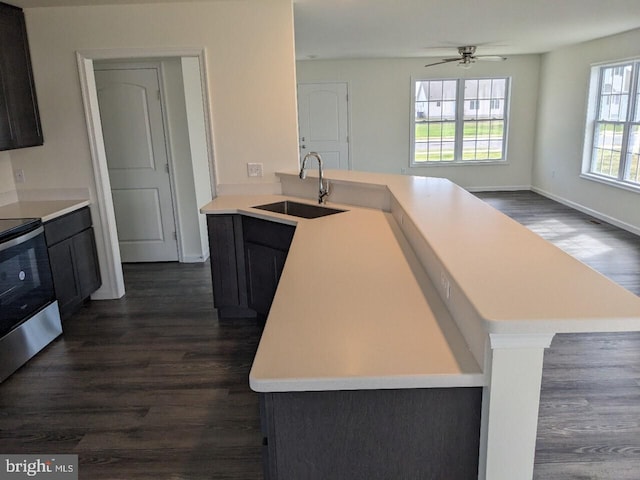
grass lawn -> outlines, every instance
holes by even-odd
[[[455,123],[451,122],[444,122],[440,123],[416,123],[415,129],[415,141],[426,141],[430,139],[453,139],[455,136]],[[503,128],[504,122],[501,120],[489,120],[485,121],[468,121],[464,123],[464,137],[476,138],[477,136],[484,137],[489,136],[495,138],[501,138],[503,135]]]
[[[454,161],[453,142],[455,138],[455,122],[444,122],[440,123],[416,123],[415,142],[426,142],[430,140],[434,142],[428,152],[416,150],[414,162],[441,162]],[[491,139],[498,140],[503,137],[504,122],[500,120],[488,120],[484,121],[468,121],[464,122],[463,140],[487,140]],[[463,148],[463,161],[486,160],[498,160],[504,157],[501,148],[490,150],[485,149],[477,151],[472,148]],[[436,142],[445,141],[442,146],[442,152]]]

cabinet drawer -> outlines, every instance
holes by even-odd
[[[273,248],[284,251],[288,251],[295,231],[293,226],[255,218],[243,216],[243,231],[244,241],[253,243]]]
[[[91,214],[88,206],[81,209],[50,221],[44,224],[46,241],[48,246],[53,245],[74,235],[92,226]]]

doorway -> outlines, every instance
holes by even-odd
[[[347,83],[340,82],[336,83],[320,83],[298,84],[298,112],[300,151],[301,158],[310,152],[318,152],[322,157],[324,167],[328,169],[351,169],[349,150],[349,110],[348,87]]]
[[[206,221],[197,208],[215,196],[215,172],[208,89],[207,73],[204,48],[117,48],[109,49],[78,51],[76,55],[93,169],[95,191],[92,191],[91,205],[101,270],[104,285],[91,297],[95,299],[113,299],[122,297],[125,292],[114,205],[99,110],[98,96],[93,61],[145,62],[175,60],[178,68],[182,70],[179,80],[183,88],[183,105],[188,104],[187,111],[182,113],[183,120],[179,122],[187,132],[186,143],[191,152],[190,158],[181,158],[181,163],[176,161],[175,180],[179,187],[174,190],[174,194],[181,198],[176,213],[176,224],[178,228],[178,249],[179,261],[202,262],[208,257]],[[169,101],[172,110],[177,111]]]
[[[115,214],[121,258],[122,262],[178,261],[177,229],[174,211],[175,203],[171,187],[169,149],[163,112],[166,108],[161,87],[161,73],[159,64],[141,63],[124,65],[95,64],[95,79],[105,148]]]

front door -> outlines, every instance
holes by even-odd
[[[320,154],[323,160],[324,167],[328,169],[350,169],[348,140],[349,136],[347,83],[318,83],[316,84],[298,84],[298,112],[301,158],[310,152],[316,152]]]
[[[98,99],[122,262],[135,262],[178,261],[177,237],[170,180],[168,158],[160,90],[159,69],[155,67],[136,67],[119,68],[105,66],[96,68],[95,74]]]

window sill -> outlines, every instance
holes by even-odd
[[[480,166],[504,166],[509,165],[509,162],[505,160],[495,160],[491,161],[446,161],[438,162],[410,163],[409,168],[421,168],[444,167],[457,167]]]
[[[635,185],[630,183],[626,183],[593,174],[589,173],[581,173],[580,178],[600,183],[611,186],[617,188],[629,191],[636,193],[640,193],[640,185]]]

